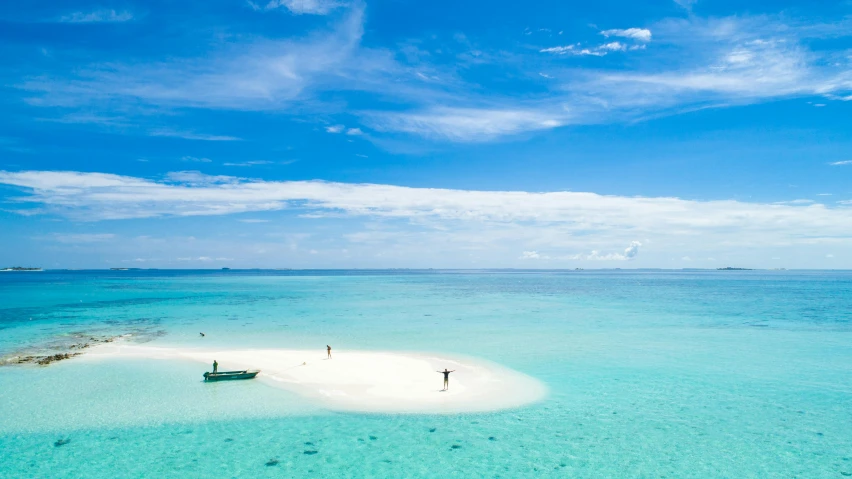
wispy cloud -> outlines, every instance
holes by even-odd
[[[829,163],[829,165],[834,166],[852,165],[852,160],[843,160],[845,161],[840,161]]]
[[[223,166],[242,167],[248,167],[272,164],[274,162],[264,160],[252,160],[254,161],[234,162],[229,162],[223,163]]]
[[[265,9],[274,9],[283,7],[295,14],[305,14],[326,15],[335,9],[346,5],[346,3],[330,0],[273,0],[266,4]]]
[[[224,135],[215,135],[192,132],[193,131],[185,131],[169,129],[156,129],[148,132],[149,136],[162,137],[180,138],[188,140],[209,141],[241,141],[241,138]]]
[[[181,158],[181,161],[188,162],[209,163],[211,162],[211,160],[207,158],[201,158],[189,156],[185,156]]]
[[[401,220],[438,232],[452,231],[455,238],[467,242],[498,241],[521,238],[530,246],[565,247],[578,244],[628,242],[629,246],[621,252],[606,253],[602,247],[577,258],[587,260],[622,260],[636,257],[642,244],[633,238],[653,237],[655,244],[688,242],[693,250],[702,241],[705,247],[810,244],[852,240],[848,225],[852,220],[852,207],[830,207],[820,204],[772,204],[731,201],[696,201],[659,197],[655,198],[611,196],[579,192],[480,191],[402,187],[389,185],[332,183],[317,181],[264,181],[225,176],[209,176],[194,172],[177,172],[160,181],[101,173],[38,171],[0,172],[0,183],[22,188],[23,194],[13,200],[25,214],[29,203],[37,206],[35,214],[54,213],[82,221],[179,216],[204,216],[294,209],[306,217],[347,216],[388,221]],[[733,229],[738,232],[735,238],[729,234]],[[533,247],[523,251],[541,251]]]
[[[580,43],[544,48],[539,50],[540,53],[549,53],[559,55],[584,56],[603,56],[613,52],[624,52],[632,50],[641,50],[646,48],[646,44],[651,41],[652,35],[650,29],[630,28],[622,30],[616,29],[601,31],[600,34],[607,38],[612,37],[616,37],[625,38],[631,44],[627,44],[620,41],[616,41],[590,46],[583,47]]]
[[[502,136],[516,134],[522,132],[555,128],[564,124],[565,119],[569,116],[567,111],[555,109],[549,112],[530,110],[507,110],[483,108],[435,108],[421,112],[407,113],[374,113],[366,117],[366,121],[379,130],[405,132],[433,138],[465,142],[486,141]]]
[[[373,73],[382,75],[389,60],[383,53],[358,49],[363,27],[363,7],[356,7],[331,31],[319,31],[302,39],[276,40],[260,39],[236,45],[227,51],[215,52],[196,58],[182,58],[156,63],[94,65],[81,70],[78,78],[69,80],[45,77],[33,77],[19,86],[36,94],[29,102],[43,106],[86,107],[113,104],[116,99],[163,107],[186,107],[255,110],[277,109],[288,102],[297,100],[307,88],[320,81],[329,89],[346,88],[356,80]],[[354,83],[355,88],[370,82],[365,80]]]
[[[328,114],[325,92],[340,94],[355,91],[380,99],[385,110],[353,111],[378,133],[403,133],[447,142],[491,141],[519,133],[569,125],[629,121],[705,107],[726,107],[790,97],[821,96],[833,100],[852,98],[852,65],[843,51],[820,48],[808,40],[829,28],[787,23],[780,16],[667,19],[642,28],[608,29],[599,33],[610,40],[592,45],[572,44],[539,47],[537,52],[490,52],[477,48],[476,61],[488,61],[511,77],[528,79],[514,82],[517,90],[510,95],[482,84],[461,68],[431,61],[429,54],[403,61],[400,51],[361,45],[364,26],[363,3],[274,1],[271,8],[301,9],[303,13],[328,13],[335,5],[346,9],[340,20],[304,36],[282,40],[254,38],[193,58],[180,58],[149,63],[93,64],[65,77],[34,76],[17,86],[30,92],[31,105],[70,109],[111,111],[115,104],[143,105],[147,107],[293,111]],[[154,135],[200,140],[237,140],[230,136],[207,135],[177,130],[154,130]],[[564,68],[568,57],[609,57],[601,66]],[[614,54],[641,50],[643,55],[627,64],[619,64]],[[331,133],[362,131],[357,127],[334,124],[324,127]],[[848,28],[832,25],[832,36],[848,36]],[[552,78],[543,92],[541,77]]]
[[[691,11],[693,4],[694,6],[697,2],[698,4],[698,0],[674,0],[675,3],[688,10]]]
[[[574,261],[580,260],[591,261],[626,261],[631,260],[637,257],[641,243],[637,241],[632,241],[628,247],[621,253],[614,252],[606,253],[602,253],[598,250],[594,250],[589,253],[564,254],[560,255],[548,255],[540,253],[537,251],[524,251],[519,258],[523,260],[541,260]]]
[[[114,10],[105,10],[97,10],[89,12],[76,12],[60,17],[58,21],[65,23],[117,23],[131,21],[134,17],[132,13],[125,11],[118,12]]]
[[[629,28],[627,29],[613,29],[601,31],[601,35],[608,37],[618,37],[627,38],[643,42],[650,42],[652,38],[652,33],[649,29],[639,28]]]
[[[178,257],[176,261],[197,261],[201,262],[222,261],[233,261],[233,258],[219,257],[201,256],[196,257]]]

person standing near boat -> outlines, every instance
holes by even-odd
[[[330,345],[327,345],[327,359],[331,359],[332,357],[332,352],[331,354],[332,349]]]
[[[436,371],[444,375],[444,389],[442,390],[448,390],[448,381],[449,375],[451,372],[455,372],[455,370],[449,370],[445,368],[445,370],[443,371]]]
[[[218,363],[214,358],[213,367],[213,372],[214,374],[217,373],[218,367]]]

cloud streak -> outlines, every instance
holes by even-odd
[[[126,11],[118,12],[114,10],[97,10],[90,12],[75,12],[65,16],[60,17],[59,22],[66,23],[118,23],[130,21],[134,18],[132,13]]]
[[[852,63],[842,52],[816,49],[808,40],[829,30],[836,36],[849,36],[845,29],[831,25],[820,27],[786,24],[776,17],[687,18],[662,20],[645,28],[608,29],[598,32],[609,41],[595,45],[568,44],[509,54],[476,50],[476,55],[459,55],[477,64],[490,64],[513,79],[513,94],[490,89],[478,78],[466,77],[466,68],[435,61],[429,54],[408,55],[408,49],[364,47],[361,42],[365,24],[364,5],[354,2],[335,23],[303,36],[286,39],[255,38],[192,58],[169,59],[161,62],[130,64],[93,64],[63,78],[31,77],[17,86],[31,94],[27,101],[36,106],[83,110],[111,109],[116,103],[168,109],[192,108],[276,111],[329,114],[329,105],[323,102],[326,93],[360,92],[382,106],[349,111],[380,133],[420,136],[434,141],[479,142],[569,125],[631,121],[698,108],[733,106],[798,96],[822,96],[833,101],[852,98]],[[600,57],[637,50],[644,52],[627,66],[614,60],[597,67],[564,67],[565,57]],[[342,4],[314,0],[274,1],[263,8],[287,8],[295,12],[325,14]],[[173,130],[154,131],[150,134],[190,139],[228,141],[237,138]],[[326,119],[328,132],[355,134],[361,128]],[[550,81],[545,92],[541,87],[542,70]]]
[[[346,5],[345,3],[328,0],[273,0],[266,4],[265,9],[269,10],[284,7],[296,15],[305,14],[324,15],[328,14],[335,9]],[[260,8],[255,4],[256,9]]]
[[[488,141],[499,137],[528,131],[552,129],[563,125],[569,116],[567,111],[555,109],[548,111],[501,109],[497,108],[434,108],[423,111],[406,113],[374,113],[366,116],[366,121],[377,130],[403,132],[414,134],[425,137],[460,142]]]
[[[652,37],[652,33],[650,30],[642,28],[629,28],[627,29],[613,29],[601,31],[601,35],[608,37],[618,37],[627,38],[646,43],[651,41]]]
[[[0,183],[21,188],[24,193],[14,200],[20,204],[35,204],[42,210],[84,221],[177,216],[205,216],[290,209],[312,217],[343,215],[444,223],[467,222],[508,225],[533,224],[541,228],[555,228],[564,233],[620,231],[635,237],[642,235],[691,237],[717,235],[729,243],[731,231],[737,231],[737,237],[759,242],[792,241],[811,241],[815,238],[852,238],[848,225],[852,222],[852,208],[825,206],[821,204],[769,204],[732,201],[693,201],[680,199],[610,196],[579,192],[479,191],[404,187],[388,185],[335,183],[318,181],[264,181],[225,176],[209,176],[194,172],[177,172],[160,181],[119,175],[62,171],[0,172]],[[628,259],[636,256],[641,244],[635,241],[620,255]]]

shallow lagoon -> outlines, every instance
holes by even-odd
[[[840,477],[852,472],[852,272],[666,272],[662,271],[506,272],[209,272],[126,271],[15,273],[0,275],[0,354],[48,343],[78,330],[117,335],[132,331],[152,344],[300,348],[330,344],[338,348],[443,352],[477,356],[521,371],[547,383],[551,393],[543,402],[521,409],[482,414],[434,415],[343,414],[325,411],[294,396],[258,383],[202,384],[198,367],[145,360],[82,366],[73,359],[45,367],[0,367],[0,401],[7,413],[0,418],[0,477],[53,477],[557,477]]]

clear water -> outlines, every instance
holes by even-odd
[[[45,348],[75,332],[118,334],[132,331],[156,344],[237,347],[317,347],[448,352],[483,357],[544,380],[552,392],[545,401],[521,409],[482,414],[436,415],[373,415],[332,413],[260,382],[203,385],[198,365],[146,361],[86,362],[71,360],[46,367],[0,367],[0,478],[284,477],[502,477],[837,478],[852,474],[852,272],[390,272],[129,271],[119,272],[0,273],[0,356],[26,347]]]

